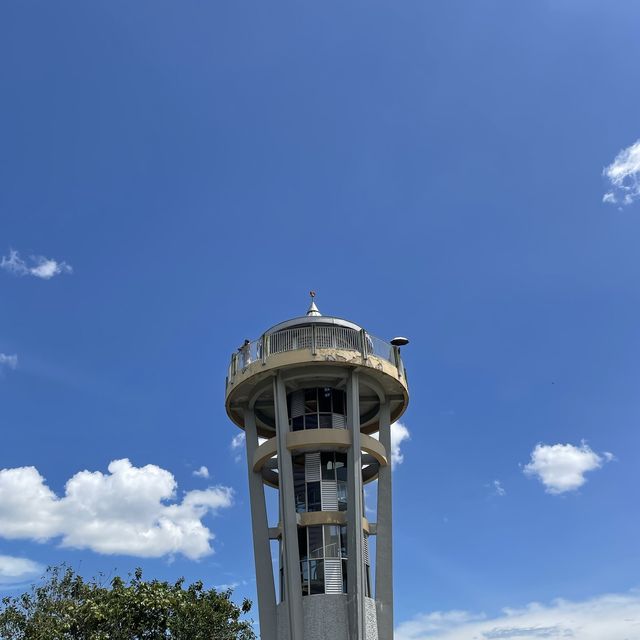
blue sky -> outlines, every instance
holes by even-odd
[[[40,566],[67,561],[86,575],[144,567],[147,577],[200,579],[211,585],[237,584],[236,596],[254,595],[246,471],[230,444],[237,431],[225,416],[223,394],[228,357],[243,339],[306,310],[308,289],[316,289],[322,313],[351,318],[378,336],[409,335],[411,343],[404,352],[413,397],[403,422],[410,434],[394,473],[396,636],[402,640],[555,637],[601,638],[604,619],[609,640],[640,638],[638,468],[640,271],[637,236],[640,232],[639,4],[630,0],[607,3],[590,0],[343,2],[45,2],[37,0],[0,6],[0,315],[0,580],[5,591],[28,581]],[[135,517],[151,521],[153,544],[141,545]],[[178,538],[157,524],[163,518],[196,532]],[[203,464],[211,477],[193,476]]]

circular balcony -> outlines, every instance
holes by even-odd
[[[360,400],[362,430],[369,433],[377,430],[377,414],[382,395],[391,402],[391,420],[398,420],[408,405],[408,391],[406,373],[398,347],[373,336],[353,323],[339,319],[320,316],[295,319],[277,325],[254,341],[248,341],[232,355],[226,382],[226,406],[229,417],[240,427],[244,427],[244,407],[257,406],[256,416],[260,435],[271,438],[274,431],[271,382],[275,371],[283,371],[288,381],[295,385],[318,383],[335,387],[344,376],[344,368],[359,368],[364,375]]]
[[[324,451],[347,450],[351,445],[351,438],[348,431],[340,429],[318,429],[286,433],[287,449],[294,453],[303,453],[307,451]],[[376,439],[361,432],[360,437],[360,444],[363,466],[362,472],[363,482],[367,483],[377,478],[379,467],[389,465],[388,454],[383,445]],[[277,456],[277,439],[273,437],[265,441],[256,449],[252,463],[252,470],[261,472],[265,483],[273,487],[279,487]]]

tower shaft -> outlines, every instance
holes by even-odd
[[[313,303],[313,314],[277,325],[254,342],[247,341],[232,358],[227,380],[226,401],[227,413],[245,432],[261,637],[268,640],[391,640],[393,636],[392,532],[390,423],[403,413],[408,403],[406,376],[397,346],[381,341],[348,321],[321,316]],[[377,524],[366,519],[364,485],[377,480]],[[265,494],[267,486],[278,490],[278,522],[269,527]],[[270,549],[273,539],[279,543],[278,580],[274,580]],[[370,541],[375,540],[375,583],[372,579]],[[378,431],[379,440],[370,436]]]

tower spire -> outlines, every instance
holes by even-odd
[[[311,303],[306,314],[308,316],[320,316],[322,315],[319,310],[315,303],[315,299],[316,293],[315,291],[310,291],[309,294],[311,298]]]

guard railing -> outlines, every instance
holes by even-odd
[[[391,363],[397,368],[399,377],[407,376],[397,347],[364,331],[345,327],[315,324],[310,326],[286,329],[263,335],[257,340],[245,343],[232,355],[227,378],[227,384],[234,381],[235,376],[256,361],[260,361],[265,365],[270,356],[280,353],[304,349],[309,350],[314,356],[318,349],[332,349],[359,352],[364,360],[371,356],[375,356]]]

